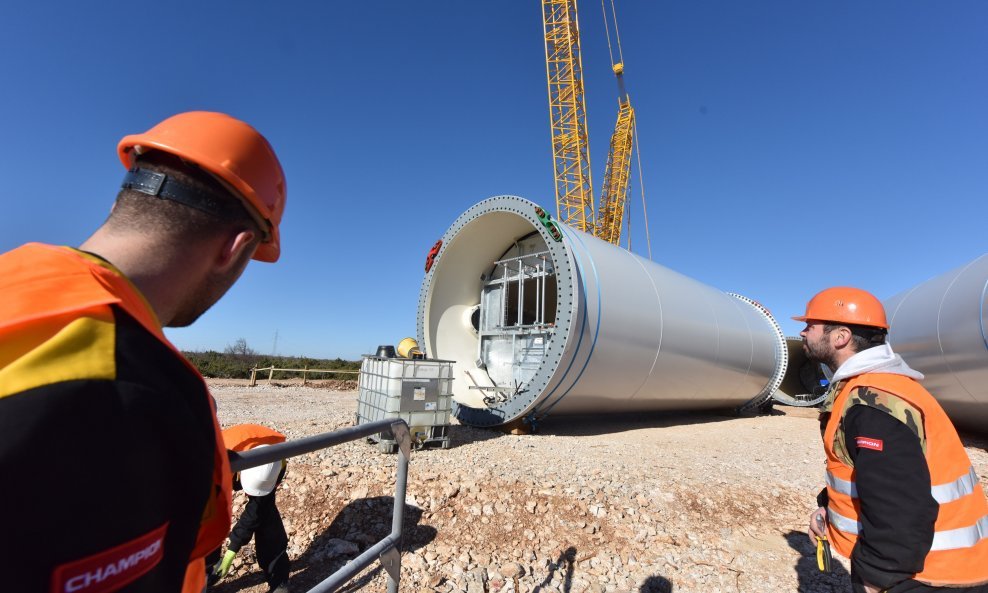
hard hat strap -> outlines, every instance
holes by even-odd
[[[237,201],[229,200],[215,193],[200,190],[178,181],[164,174],[135,166],[127,172],[121,185],[121,189],[131,189],[152,196],[173,201],[198,210],[224,220],[234,220],[238,218],[251,218],[245,208]]]

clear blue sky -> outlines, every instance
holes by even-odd
[[[32,240],[78,246],[106,217],[123,172],[114,152],[118,140],[177,112],[194,109],[223,111],[249,121],[270,139],[285,166],[290,194],[278,264],[252,264],[239,284],[192,328],[168,332],[182,349],[221,349],[242,336],[258,351],[276,353],[352,359],[413,333],[425,253],[457,216],[482,199],[499,194],[518,194],[554,210],[541,12],[538,0],[510,2],[7,2],[0,6],[0,201],[0,251]],[[863,287],[885,298],[983,254],[988,174],[988,3],[981,1],[638,1],[618,1],[628,88],[637,111],[654,260],[718,288],[758,299],[776,314],[788,335],[801,329],[790,319],[818,289],[839,283]],[[617,104],[598,1],[582,0],[581,21],[595,193],[599,187]],[[633,214],[635,252],[645,248],[640,205]]]

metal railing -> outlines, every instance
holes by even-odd
[[[330,593],[339,589],[378,558],[388,575],[388,593],[396,593],[400,577],[402,529],[411,445],[410,433],[406,422],[399,418],[390,418],[356,426],[239,453],[229,451],[231,470],[236,472],[382,433],[390,433],[398,444],[399,450],[391,533],[314,587],[307,593]]]

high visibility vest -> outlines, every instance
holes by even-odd
[[[935,523],[932,546],[925,559],[924,569],[914,579],[934,586],[955,585],[972,585],[988,582],[988,504],[976,473],[952,424],[932,395],[913,379],[900,375],[881,373],[866,373],[845,381],[834,401],[831,415],[823,434],[827,463],[826,475],[828,498],[828,536],[835,550],[846,557],[850,556],[861,530],[860,507],[855,480],[855,470],[834,453],[834,440],[845,411],[845,404],[850,394],[859,387],[866,386],[894,394],[921,411],[927,441],[926,458],[931,478],[931,494],[939,505],[939,513]]]
[[[267,445],[281,443],[286,441],[286,436],[272,429],[256,424],[239,424],[223,430],[222,434],[226,449],[239,452],[250,450],[260,445]]]
[[[0,296],[0,336],[7,330],[45,321],[54,317],[105,309],[113,304],[125,311],[173,352],[195,375],[202,379],[198,372],[165,337],[159,322],[151,307],[133,284],[119,273],[70,248],[33,243],[18,248],[15,252],[19,266],[12,273],[22,272],[32,281],[18,283],[18,291]],[[230,531],[232,508],[231,476],[227,455],[211,398],[210,401],[215,438],[211,495],[204,510],[184,580],[183,593],[201,593],[205,585],[205,556],[220,546]],[[39,269],[45,270],[43,278],[36,273]],[[17,278],[8,278],[12,283],[17,284]],[[209,394],[204,383],[202,392]]]

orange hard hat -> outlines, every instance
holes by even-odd
[[[884,307],[878,299],[868,292],[860,289],[849,287],[832,287],[824,290],[815,295],[807,304],[805,314],[801,316],[795,316],[791,318],[798,321],[813,320],[843,324],[870,326],[888,329]]]
[[[223,113],[199,111],[178,114],[166,119],[144,133],[125,136],[118,145],[118,154],[125,167],[129,169],[134,165],[135,156],[153,150],[159,150],[175,155],[208,171],[231,188],[268,234],[255,253],[254,259],[267,262],[275,262],[280,256],[280,239],[279,228],[286,202],[286,185],[283,170],[271,146],[259,132],[246,123]]]

